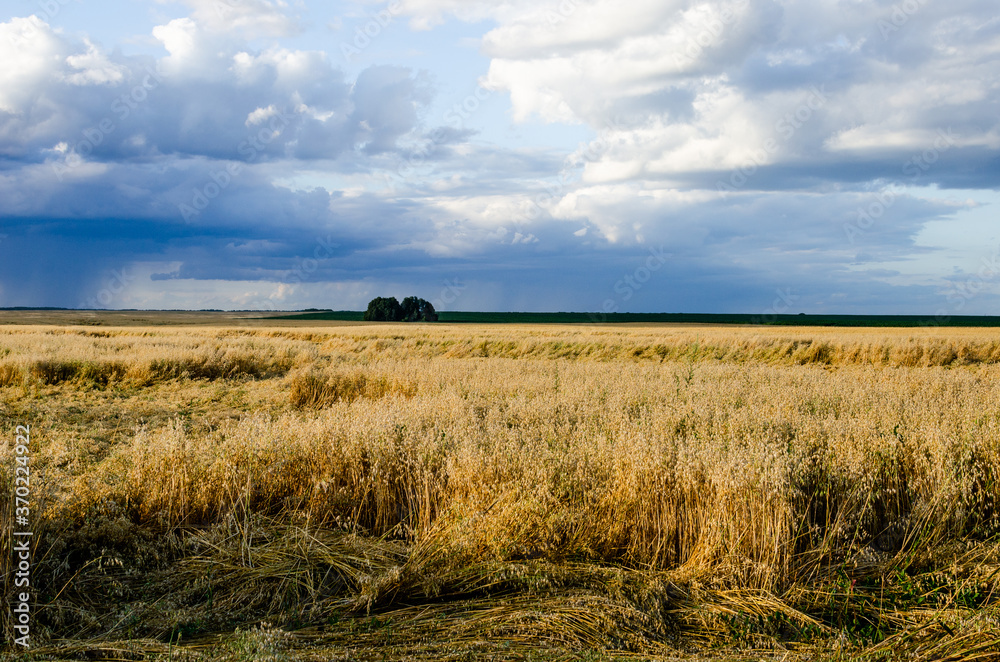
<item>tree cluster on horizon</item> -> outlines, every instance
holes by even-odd
[[[414,296],[410,296],[403,299],[402,304],[394,297],[377,297],[369,302],[368,307],[364,314],[363,321],[401,321],[405,322],[420,321],[433,322],[438,320],[438,316],[432,304],[425,300]]]

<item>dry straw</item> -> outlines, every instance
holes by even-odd
[[[30,413],[34,397],[69,403],[121,393],[123,411],[147,395],[185,393],[213,382],[266,404],[222,421],[190,418],[144,427],[78,462],[57,423],[40,442],[54,497],[46,515],[53,555],[41,567],[50,596],[64,589],[40,618],[51,638],[76,637],[73,647],[102,646],[127,638],[164,641],[183,629],[195,656],[198,635],[268,619],[287,628],[308,626],[295,641],[260,631],[210,643],[216,654],[301,646],[397,647],[408,655],[439,655],[445,640],[474,655],[508,640],[511,654],[529,649],[626,651],[658,655],[690,644],[842,652],[853,655],[972,660],[995,654],[998,631],[995,608],[1000,462],[1000,343],[988,332],[964,330],[942,335],[894,332],[696,328],[409,328],[312,330],[121,329],[103,331],[8,329],[0,338],[0,376],[6,405]],[[94,594],[115,584],[142,618],[104,616]],[[128,570],[140,557],[150,573],[146,590]],[[9,448],[2,459],[5,480],[11,482]]]

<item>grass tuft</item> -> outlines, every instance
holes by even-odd
[[[339,402],[351,403],[359,398],[377,399],[396,394],[406,397],[413,397],[416,393],[416,384],[385,375],[357,369],[347,372],[325,372],[313,369],[292,376],[290,382],[290,401],[293,406],[299,408],[309,407],[320,408]]]

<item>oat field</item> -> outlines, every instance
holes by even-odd
[[[13,604],[14,429],[31,428],[34,608],[31,655],[8,647],[9,659],[286,660],[425,660],[712,659],[975,660],[1000,658],[1000,545],[1000,331],[981,329],[847,329],[671,326],[353,325],[306,327],[259,323],[241,326],[0,326],[0,474],[10,496],[2,510],[5,605]],[[14,639],[12,613],[4,609],[5,641]]]

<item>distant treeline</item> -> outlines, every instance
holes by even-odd
[[[887,327],[1000,327],[1000,316],[953,316],[940,318],[930,315],[772,315],[764,317],[751,314],[652,313],[585,313],[563,312],[550,313],[540,312],[479,312],[437,311],[439,321],[455,323],[577,324],[596,323],[686,323],[800,326]],[[288,315],[274,318],[281,319],[348,321],[363,321],[364,311],[331,311]]]

